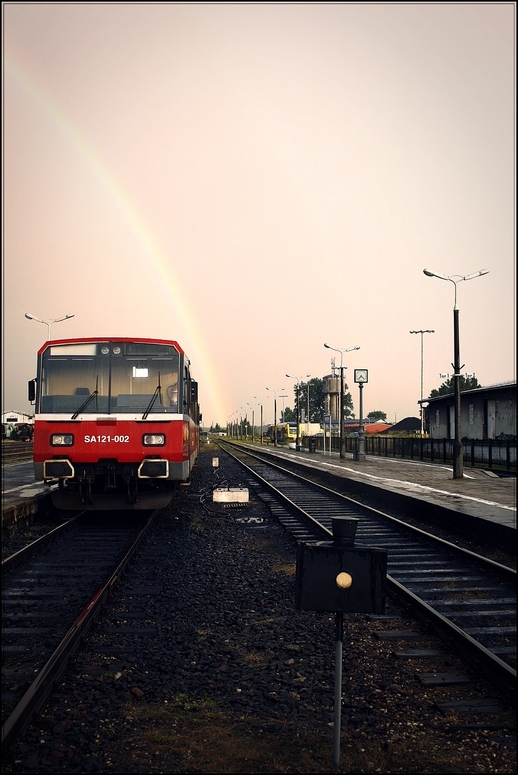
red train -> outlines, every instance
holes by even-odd
[[[38,352],[37,378],[29,382],[29,400],[35,403],[34,442],[34,464],[36,480],[59,480],[59,488],[52,492],[52,501],[57,508],[67,510],[143,509],[162,508],[170,502],[175,485],[188,481],[199,452],[199,428],[201,421],[198,399],[198,384],[191,378],[190,361],[176,341],[139,338],[112,338],[63,339],[46,342]]]

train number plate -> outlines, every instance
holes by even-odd
[[[84,439],[85,443],[129,443],[130,439],[130,435],[85,435]]]

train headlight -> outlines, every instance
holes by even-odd
[[[165,446],[165,434],[143,434],[143,446]]]
[[[74,443],[74,438],[73,434],[51,434],[50,440],[51,446],[72,446]]]

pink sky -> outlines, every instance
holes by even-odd
[[[464,4],[3,4],[3,196],[3,409],[27,411],[26,382],[35,375],[36,353],[48,329],[24,317],[25,311],[47,320],[73,313],[74,319],[52,325],[52,338],[113,335],[175,338],[187,352],[198,380],[204,422],[225,424],[232,413],[263,398],[265,422],[273,417],[272,386],[292,396],[293,383],[285,373],[322,377],[330,371],[332,353],[322,345],[362,348],[344,357],[356,411],[359,391],[351,382],[354,367],[369,368],[369,382],[364,391],[364,411],[383,410],[391,421],[417,415],[420,392],[420,339],[410,329],[435,329],[425,337],[424,395],[441,383],[438,373],[453,371],[453,285],[422,274],[425,267],[447,275],[464,275],[486,268],[490,274],[458,285],[462,363],[484,386],[515,379],[515,5],[510,3]]]

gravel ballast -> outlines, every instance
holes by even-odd
[[[249,505],[231,507],[212,503],[212,488],[217,482],[235,487],[248,486],[237,464],[213,447],[204,447],[190,487],[181,488],[140,551],[101,619],[97,621],[42,713],[4,757],[3,773],[71,772],[144,773],[294,772],[509,773],[516,771],[514,710],[509,701],[414,619],[406,608],[389,597],[386,611],[396,619],[371,621],[366,615],[351,614],[344,617],[342,730],[340,768],[333,766],[333,706],[335,642],[335,614],[296,611],[294,602],[296,546],[252,491]],[[442,713],[435,704],[463,698],[492,698],[502,711],[491,715]],[[429,672],[462,673],[472,679],[470,683],[435,687],[425,686],[418,677]],[[418,631],[418,640],[396,643],[378,639],[375,632],[390,629]],[[395,649],[438,648],[442,656],[423,659],[397,659]]]

